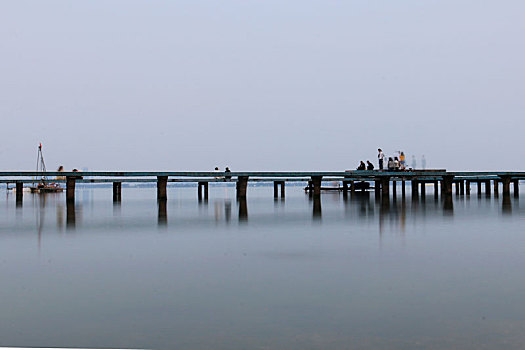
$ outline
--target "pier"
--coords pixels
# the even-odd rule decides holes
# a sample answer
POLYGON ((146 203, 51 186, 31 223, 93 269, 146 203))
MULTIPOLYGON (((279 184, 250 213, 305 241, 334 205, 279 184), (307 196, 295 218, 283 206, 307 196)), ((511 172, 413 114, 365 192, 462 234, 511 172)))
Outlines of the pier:
POLYGON ((197 198, 207 200, 209 197, 209 183, 236 183, 236 198, 246 198, 248 194, 248 182, 264 182, 273 183, 274 189, 273 193, 275 198, 285 198, 285 184, 291 182, 304 182, 308 184, 307 189, 310 195, 316 197, 321 196, 323 182, 337 183, 341 185, 336 189, 346 194, 364 190, 369 187, 375 191, 376 196, 397 196, 399 183, 401 196, 406 196, 406 183, 411 182, 411 195, 413 199, 426 197, 426 184, 432 184, 434 188, 434 196, 445 196, 453 194, 454 186, 456 195, 470 195, 472 186, 476 184, 478 196, 484 192, 489 197, 493 191, 495 196, 499 195, 501 186, 501 194, 506 196, 511 194, 512 183, 514 196, 519 196, 519 181, 525 179, 525 172, 449 172, 445 170, 380 171, 309 172, 165 172, 107 171, 71 172, 0 171, 0 183, 15 184, 17 203, 22 201, 24 184, 37 183, 41 177, 46 177, 48 182, 65 183, 67 201, 74 201, 76 183, 113 183, 113 201, 122 201, 122 183, 156 183, 158 201, 167 200, 167 187, 169 183, 197 183, 197 198), (57 177, 65 177, 65 180, 52 180, 57 177))

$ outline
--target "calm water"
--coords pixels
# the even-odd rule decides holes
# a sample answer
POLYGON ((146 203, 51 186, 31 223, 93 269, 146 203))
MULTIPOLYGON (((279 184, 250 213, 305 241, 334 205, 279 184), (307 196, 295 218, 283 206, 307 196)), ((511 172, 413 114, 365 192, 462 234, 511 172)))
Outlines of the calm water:
POLYGON ((64 194, 42 196, 25 193, 23 206, 16 208, 14 195, 0 190, 0 346, 83 347, 173 349, 341 348, 346 349, 519 349, 525 348, 525 204, 518 199, 477 197, 475 190, 470 197, 452 197, 451 201, 434 200, 430 187, 425 201, 376 201, 373 194, 348 197, 333 193, 323 194, 321 202, 311 200, 297 187, 288 187, 286 200, 273 201, 273 188, 248 188, 248 202, 236 202, 234 188, 212 187, 208 203, 196 201, 196 188, 170 188, 166 207, 156 205, 156 189, 123 189, 122 204, 113 206, 111 189, 78 189, 75 208, 66 208, 64 194))

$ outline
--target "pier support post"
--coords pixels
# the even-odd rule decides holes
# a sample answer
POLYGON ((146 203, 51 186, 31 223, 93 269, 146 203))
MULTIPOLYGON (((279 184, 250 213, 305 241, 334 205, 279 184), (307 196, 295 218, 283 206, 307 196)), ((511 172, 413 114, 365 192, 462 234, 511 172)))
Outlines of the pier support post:
POLYGON ((281 198, 285 198, 285 181, 274 181, 274 198, 278 198, 279 194, 279 185, 280 187, 281 198))
POLYGON ((518 179, 514 179, 513 181, 514 193, 514 197, 519 197, 519 181, 518 179))
POLYGON ((348 193, 349 185, 348 187, 349 181, 342 181, 343 192, 343 196, 346 197, 347 197, 348 193))
POLYGON ((419 198, 419 183, 417 179, 412 179, 411 181, 411 185, 412 199, 414 200, 419 198))
POLYGON ((23 183, 19 181, 17 181, 16 184, 16 205, 19 206, 23 203, 23 183))
POLYGON ((121 191, 122 183, 120 182, 113 182, 113 201, 116 202, 120 202, 121 200, 121 191))
POLYGON ((208 198, 208 192, 209 194, 208 187, 208 182, 206 181, 202 181, 198 182, 198 199, 201 201, 204 193, 204 198, 207 202, 208 198))
POLYGON ((69 202, 74 202, 75 200, 75 192, 76 182, 77 176, 67 176, 66 179, 66 201, 69 202))
POLYGON ((434 197, 437 198, 438 198, 439 194, 439 182, 436 180, 433 181, 434 189, 434 197))
POLYGON ((313 195, 316 196, 316 197, 321 195, 321 190, 322 176, 312 176, 312 177, 313 195))
POLYGON ((426 183, 425 181, 422 181, 420 182, 421 186, 421 197, 423 201, 425 200, 426 196, 426 183))
POLYGON ((442 188, 442 193, 445 195, 452 195, 452 185, 454 178, 454 176, 452 175, 447 175, 443 176, 442 184, 443 190, 442 188))
POLYGON ((157 176, 157 199, 160 201, 167 200, 167 184, 168 176, 157 176))
POLYGON ((498 180, 493 180, 494 194, 497 196, 499 193, 499 184, 498 180))
POLYGON ((491 195, 491 191, 490 180, 486 180, 485 183, 485 192, 487 196, 490 196, 491 195))
POLYGON ((390 179, 390 177, 386 176, 385 176, 381 178, 382 195, 388 197, 389 197, 390 179))
POLYGON ((482 185, 480 180, 478 180, 477 183, 477 188, 478 196, 481 195, 482 191, 482 185))
POLYGON ((501 181, 503 185, 502 191, 504 196, 509 196, 510 194, 510 186, 511 178, 508 176, 501 176, 501 181))
POLYGON ((248 177, 249 176, 239 176, 237 180, 237 198, 246 198, 247 193, 248 177))
POLYGON ((466 195, 470 196, 471 192, 471 182, 468 180, 464 181, 466 182, 466 195))
POLYGON ((464 195, 465 193, 465 182, 464 180, 460 180, 460 195, 464 195))
POLYGON ((460 193, 460 186, 459 181, 455 181, 454 184, 455 182, 455 191, 456 189, 455 193, 458 197, 460 193))
POLYGON ((374 185, 375 195, 376 197, 380 196, 381 190, 381 178, 375 178, 374 185))

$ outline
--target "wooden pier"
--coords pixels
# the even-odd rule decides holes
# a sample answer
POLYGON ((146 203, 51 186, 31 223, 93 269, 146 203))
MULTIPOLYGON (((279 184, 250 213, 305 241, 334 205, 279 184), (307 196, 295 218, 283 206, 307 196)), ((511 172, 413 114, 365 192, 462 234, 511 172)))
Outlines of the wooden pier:
POLYGON ((43 175, 48 179, 65 176, 65 180, 47 180, 56 183, 66 183, 66 202, 74 202, 76 183, 113 183, 113 200, 120 203, 122 196, 122 183, 156 183, 158 202, 167 200, 167 183, 197 183, 197 198, 207 200, 209 197, 209 183, 236 183, 236 198, 243 199, 247 197, 249 182, 274 182, 274 198, 285 197, 285 183, 290 182, 306 182, 309 194, 314 197, 321 196, 323 182, 339 182, 343 195, 366 189, 363 183, 369 183, 377 196, 398 196, 398 184, 401 184, 401 196, 406 197, 406 182, 410 181, 412 199, 426 198, 426 184, 433 184, 434 196, 452 196, 454 184, 456 195, 470 195, 472 184, 477 185, 477 194, 491 195, 492 189, 495 196, 499 195, 500 189, 503 196, 511 195, 511 183, 514 188, 514 195, 519 197, 519 181, 525 179, 525 172, 448 172, 444 170, 433 170, 419 171, 355 171, 333 172, 233 172, 229 173, 207 172, 141 172, 131 171, 127 172, 113 171, 79 172, 56 172, 10 171, 0 172, 0 183, 15 184, 17 203, 22 203, 24 183, 36 183, 43 175))

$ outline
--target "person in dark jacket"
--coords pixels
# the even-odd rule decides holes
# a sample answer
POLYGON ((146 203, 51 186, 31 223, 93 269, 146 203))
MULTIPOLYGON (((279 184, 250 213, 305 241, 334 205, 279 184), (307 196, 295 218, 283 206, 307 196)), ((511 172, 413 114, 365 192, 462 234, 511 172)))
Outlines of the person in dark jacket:
POLYGON ((367 170, 374 170, 374 166, 368 159, 367 162, 367 170))
POLYGON ((358 165, 357 170, 366 170, 366 166, 364 162, 362 161, 361 160, 359 167, 358 165))
MULTIPOLYGON (((225 169, 225 173, 229 173, 232 171, 228 168, 230 167, 226 167, 225 169)), ((231 175, 226 175, 225 178, 227 180, 231 179, 231 175)))

